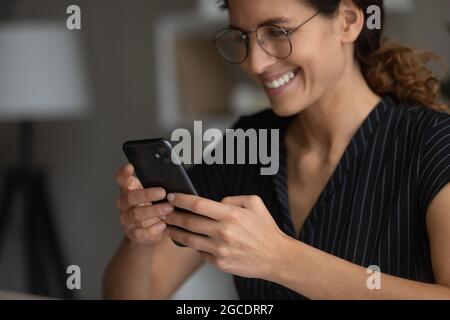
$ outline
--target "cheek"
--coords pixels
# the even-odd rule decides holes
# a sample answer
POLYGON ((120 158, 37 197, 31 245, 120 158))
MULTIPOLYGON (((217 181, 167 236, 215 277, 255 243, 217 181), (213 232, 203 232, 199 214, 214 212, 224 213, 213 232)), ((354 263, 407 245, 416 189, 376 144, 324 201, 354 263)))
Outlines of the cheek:
POLYGON ((305 83, 312 92, 322 91, 326 87, 336 80, 341 71, 344 59, 342 48, 336 43, 336 40, 329 36, 325 36, 321 41, 311 41, 308 46, 300 46, 294 50, 297 53, 292 56, 293 60, 297 61, 299 65, 304 70, 303 75, 305 79, 305 83))

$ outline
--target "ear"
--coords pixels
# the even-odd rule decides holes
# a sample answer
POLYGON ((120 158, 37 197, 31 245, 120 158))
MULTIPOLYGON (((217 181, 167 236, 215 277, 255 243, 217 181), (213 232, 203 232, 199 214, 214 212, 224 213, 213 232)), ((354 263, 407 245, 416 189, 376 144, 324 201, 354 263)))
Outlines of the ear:
POLYGON ((364 13, 361 8, 356 5, 352 0, 342 0, 339 7, 339 13, 340 29, 341 39, 342 43, 352 43, 356 41, 362 31, 364 27, 365 21, 365 17, 364 13))

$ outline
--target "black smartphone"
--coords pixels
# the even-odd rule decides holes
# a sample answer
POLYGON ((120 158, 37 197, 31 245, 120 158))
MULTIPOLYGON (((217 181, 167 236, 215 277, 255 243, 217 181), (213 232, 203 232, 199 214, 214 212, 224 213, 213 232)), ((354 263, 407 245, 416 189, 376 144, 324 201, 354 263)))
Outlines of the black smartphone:
MULTIPOLYGON (((141 182, 144 188, 148 188, 161 187, 165 189, 167 193, 180 193, 198 195, 183 165, 177 156, 170 142, 164 139, 151 139, 147 140, 128 141, 123 144, 123 150, 129 162, 134 166, 136 175, 141 182)), ((174 241, 175 244, 180 247, 186 247, 182 244, 174 241)), ((167 202, 167 200, 163 200, 159 202, 167 202)))

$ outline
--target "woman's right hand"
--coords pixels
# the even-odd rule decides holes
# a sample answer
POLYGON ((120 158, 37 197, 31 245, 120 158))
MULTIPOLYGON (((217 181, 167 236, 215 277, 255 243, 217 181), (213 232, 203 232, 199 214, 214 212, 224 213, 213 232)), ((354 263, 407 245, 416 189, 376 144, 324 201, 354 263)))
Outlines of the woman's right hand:
POLYGON ((120 221, 127 237, 133 242, 141 245, 152 246, 159 242, 163 237, 166 226, 164 222, 164 217, 173 212, 174 208, 168 202, 154 205, 151 203, 166 199, 166 191, 162 188, 154 188, 144 189, 140 181, 134 175, 134 168, 130 163, 121 167, 117 172, 115 178, 121 189, 121 193, 117 199, 116 206, 120 212, 120 221))

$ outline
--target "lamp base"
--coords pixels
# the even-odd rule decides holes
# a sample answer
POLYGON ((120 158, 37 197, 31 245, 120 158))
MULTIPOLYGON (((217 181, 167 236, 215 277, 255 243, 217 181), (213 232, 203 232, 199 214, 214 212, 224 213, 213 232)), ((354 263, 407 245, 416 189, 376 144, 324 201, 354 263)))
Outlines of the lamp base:
POLYGON ((23 229, 25 249, 26 279, 29 293, 47 296, 61 297, 67 299, 75 298, 73 294, 66 286, 66 267, 63 255, 52 216, 49 198, 47 191, 47 180, 44 172, 27 168, 20 167, 7 172, 5 179, 3 194, 0 205, 0 246, 4 243, 7 227, 11 219, 14 198, 21 193, 24 205, 23 212, 23 229))

